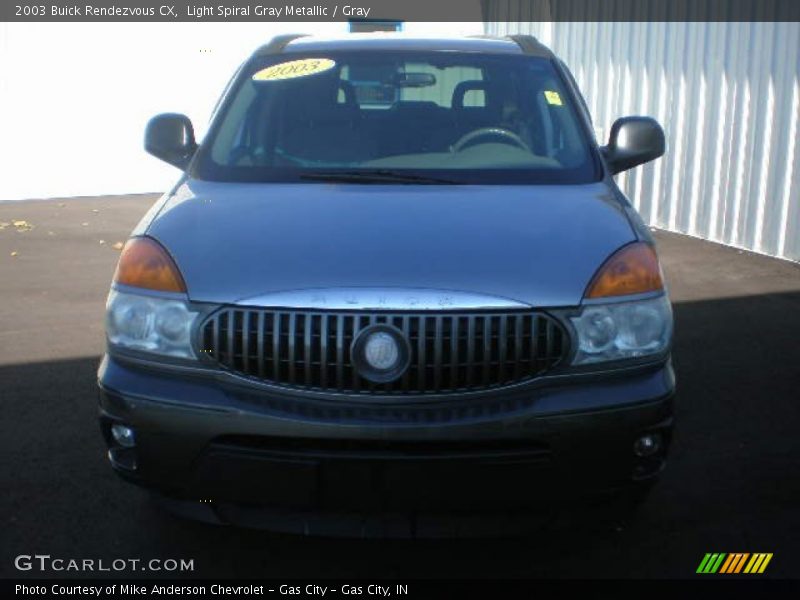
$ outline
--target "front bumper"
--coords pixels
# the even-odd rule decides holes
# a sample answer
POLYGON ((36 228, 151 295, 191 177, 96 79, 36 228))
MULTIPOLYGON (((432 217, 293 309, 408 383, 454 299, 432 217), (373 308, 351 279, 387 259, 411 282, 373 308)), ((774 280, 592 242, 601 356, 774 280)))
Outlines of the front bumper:
MULTIPOLYGON (((101 426, 115 470, 127 480, 162 493, 202 518, 251 524, 252 508, 270 508, 283 529, 299 514, 419 514, 530 511, 557 497, 582 491, 620 487, 655 476, 662 468, 671 433, 674 378, 670 361, 614 373, 546 378, 525 385, 489 392, 476 399, 419 400, 374 406, 369 398, 314 400, 286 391, 257 389, 234 377, 198 372, 167 372, 106 355, 99 369, 101 426), (645 433, 659 433, 664 445, 655 455, 643 459, 633 454, 633 442, 645 433), (126 449, 115 442, 109 429, 117 422, 135 430, 135 447, 126 449)), ((308 531, 308 521, 301 518, 292 530, 308 531)))

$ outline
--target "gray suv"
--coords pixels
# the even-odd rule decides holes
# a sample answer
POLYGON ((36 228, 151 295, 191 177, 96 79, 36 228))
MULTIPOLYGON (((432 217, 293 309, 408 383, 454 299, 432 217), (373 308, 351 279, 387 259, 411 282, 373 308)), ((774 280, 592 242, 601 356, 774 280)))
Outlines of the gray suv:
POLYGON ((207 136, 198 144, 187 116, 163 113, 148 122, 145 138, 146 151, 184 171, 178 182, 146 213, 122 251, 107 303, 107 352, 99 369, 100 419, 111 465, 124 479, 153 490, 168 508, 196 519, 315 534, 425 535, 467 522, 485 525, 498 515, 517 523, 566 499, 599 492, 625 497, 645 490, 663 468, 672 426, 674 379, 670 358, 673 314, 649 229, 615 184, 612 175, 663 155, 664 132, 652 118, 628 117, 615 122, 606 146, 598 147, 585 103, 566 65, 532 37, 419 39, 383 34, 354 34, 336 39, 281 35, 256 51, 238 70, 218 101, 207 136))

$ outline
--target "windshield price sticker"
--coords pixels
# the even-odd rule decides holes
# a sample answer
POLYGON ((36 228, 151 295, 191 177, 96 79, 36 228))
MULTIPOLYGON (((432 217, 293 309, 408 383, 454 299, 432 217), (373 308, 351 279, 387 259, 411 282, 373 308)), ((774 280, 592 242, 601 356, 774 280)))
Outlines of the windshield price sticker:
POLYGON ((329 70, 335 66, 335 61, 323 58, 310 58, 281 63, 268 67, 257 72, 252 77, 252 81, 273 81, 304 77, 320 73, 329 70))

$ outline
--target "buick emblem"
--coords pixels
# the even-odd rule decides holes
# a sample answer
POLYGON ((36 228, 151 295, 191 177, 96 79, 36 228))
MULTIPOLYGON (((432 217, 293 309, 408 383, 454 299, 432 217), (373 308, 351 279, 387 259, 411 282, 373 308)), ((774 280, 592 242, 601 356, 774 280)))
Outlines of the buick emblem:
POLYGON ((364 357, 368 365, 373 368, 380 371, 390 370, 396 366, 400 356, 399 347, 393 336, 383 331, 376 331, 367 335, 364 347, 364 357))
POLYGON ((368 327, 361 331, 354 341, 351 349, 353 361, 361 376, 376 383, 387 383, 400 377, 407 368, 410 361, 410 350, 408 342, 399 330, 389 325, 380 324, 368 327))

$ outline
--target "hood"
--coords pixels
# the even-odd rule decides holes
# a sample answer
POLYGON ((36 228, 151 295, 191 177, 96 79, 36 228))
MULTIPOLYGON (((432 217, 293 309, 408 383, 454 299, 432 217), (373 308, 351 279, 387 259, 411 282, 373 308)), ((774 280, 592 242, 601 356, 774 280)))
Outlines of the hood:
POLYGON ((180 185, 146 226, 147 234, 159 240, 173 256, 187 284, 190 299, 203 302, 233 303, 281 292, 331 288, 403 288, 462 292, 507 299, 533 306, 573 306, 579 304, 588 282, 606 257, 636 237, 620 203, 606 183, 570 186, 493 186, 217 183, 188 180, 180 185))

